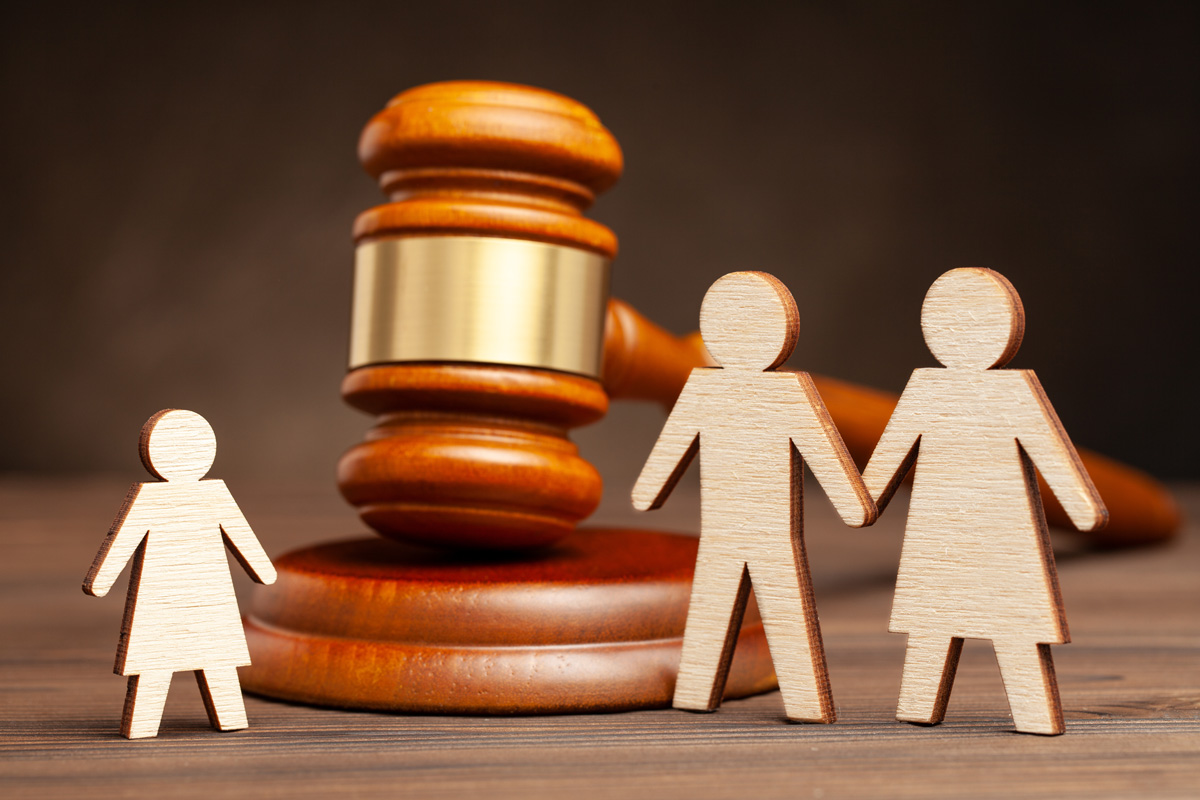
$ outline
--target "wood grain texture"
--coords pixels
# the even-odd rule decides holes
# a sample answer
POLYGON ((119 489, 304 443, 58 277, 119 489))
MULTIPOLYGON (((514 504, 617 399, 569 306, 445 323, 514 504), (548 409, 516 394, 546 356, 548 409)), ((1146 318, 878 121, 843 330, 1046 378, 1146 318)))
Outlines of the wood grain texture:
MULTIPOLYGON (((1168 488, 1144 472, 1095 452, 1080 448, 1077 452, 1109 512, 1109 524, 1102 528, 1085 532, 1081 538, 1099 547, 1126 547, 1163 541, 1171 538, 1179 531, 1182 521, 1179 509, 1168 488)), ((893 393, 857 385, 824 376, 813 375, 814 380, 852 456, 860 467, 865 465, 896 406, 898 396, 893 393)), ((1039 476, 1039 484, 1049 524, 1070 529, 1071 518, 1039 476)))
POLYGON ((194 671, 212 724, 223 731, 247 727, 236 670, 250 661, 225 552, 226 545, 255 580, 269 584, 276 579, 274 568, 222 480, 201 480, 215 457, 216 441, 210 426, 198 413, 168 409, 153 415, 143 428, 139 448, 144 466, 162 482, 134 484, 83 582, 84 593, 104 597, 128 561, 132 560, 130 583, 114 672, 130 677, 121 730, 127 738, 155 737, 172 674, 177 671, 194 671))
POLYGON ((860 527, 873 521, 876 510, 808 375, 773 371, 795 348, 798 326, 795 302, 780 281, 763 273, 742 272, 723 276, 707 293, 701 308, 702 339, 719 367, 693 370, 633 490, 633 505, 641 511, 661 506, 694 457, 700 455, 702 504, 701 538, 673 706, 691 710, 713 710, 719 705, 751 584, 759 605, 789 720, 832 723, 835 715, 803 538, 803 464, 806 460, 847 524, 860 527))
POLYGON ((1024 332, 1024 312, 1012 285, 995 271, 958 268, 944 274, 931 287, 922 310, 921 326, 929 348, 945 368, 915 370, 863 476, 880 509, 885 507, 900 480, 915 465, 916 473, 890 626, 891 631, 910 635, 897 716, 902 720, 930 724, 942 720, 963 638, 985 638, 994 642, 1017 730, 1045 734, 1062 734, 1063 721, 1049 645, 1071 641, 1034 469, 1039 470, 1076 526, 1087 531, 1103 526, 1107 511, 1032 371, 999 369, 1017 352, 1024 332))
MULTIPOLYGON (((894 720, 905 638, 886 632, 909 490, 902 486, 886 514, 871 527, 847 532, 831 505, 810 491, 804 527, 838 718, 837 725, 780 725, 784 710, 778 692, 727 702, 713 716, 670 710, 546 717, 465 717, 351 712, 245 697, 252 729, 223 735, 210 727, 191 675, 176 675, 158 738, 128 742, 116 730, 115 717, 125 692, 125 680, 109 674, 121 608, 78 593, 79 565, 94 555, 98 528, 109 524, 124 482, 104 476, 45 478, 0 475, 0 539, 6 546, 0 565, 0 695, 5 717, 0 729, 0 791, 6 798, 155 797, 198 798, 388 796, 398 790, 420 797, 561 798, 663 797, 716 798, 876 797, 960 798, 966 785, 976 798, 1189 798, 1195 795, 1200 747, 1200 588, 1200 487, 1178 486, 1189 527, 1170 545, 1115 554, 1089 552, 1060 536, 1059 576, 1069 607, 1073 643, 1055 654, 1067 735, 1054 738, 1013 735, 995 657, 986 641, 965 642, 946 721, 933 728, 917 728, 894 720)), ((268 553, 281 552, 361 530, 329 482, 291 485, 261 480, 232 486, 268 553)), ((685 481, 651 518, 632 510, 627 501, 601 506, 598 525, 691 528, 700 501, 695 487, 685 481)), ((235 570, 234 585, 246 608, 253 581, 235 570)))

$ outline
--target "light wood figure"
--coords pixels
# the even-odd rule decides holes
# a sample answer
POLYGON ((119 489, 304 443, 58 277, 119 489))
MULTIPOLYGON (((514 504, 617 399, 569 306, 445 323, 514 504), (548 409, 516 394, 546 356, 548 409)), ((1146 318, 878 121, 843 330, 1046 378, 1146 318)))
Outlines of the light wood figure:
POLYGON ((82 586, 86 593, 102 597, 108 592, 127 561, 133 559, 125 612, 114 671, 129 678, 121 731, 128 739, 156 736, 173 672, 194 670, 211 724, 222 731, 248 727, 237 670, 250 661, 224 547, 228 546, 257 583, 274 583, 276 571, 222 480, 202 480, 215 458, 216 442, 212 429, 200 415, 184 410, 163 410, 149 419, 141 431, 140 454, 144 466, 161 481, 133 485, 82 586))
POLYGON ((877 511, 808 374, 774 370, 794 351, 799 323, 794 300, 782 282, 765 273, 741 272, 723 276, 709 290, 702 303, 700 322, 702 339, 719 368, 694 368, 633 490, 634 507, 643 510, 660 507, 698 452, 701 459, 702 514, 700 542, 673 705, 680 709, 713 711, 719 704, 752 582, 789 720, 832 723, 835 715, 802 533, 803 465, 806 460, 845 522, 856 527, 872 523, 877 511))
POLYGON ((928 348, 945 368, 915 369, 863 475, 881 513, 911 466, 916 468, 890 626, 892 632, 909 634, 897 719, 922 724, 937 724, 944 716, 964 638, 992 639, 1017 731, 1051 735, 1063 733, 1064 724, 1049 644, 1070 641, 1034 466, 1040 472, 1076 527, 1089 531, 1104 525, 1107 511, 1032 370, 998 370, 1015 355, 1024 334, 1024 312, 1016 291, 1002 275, 986 269, 956 269, 942 275, 931 287, 922 306, 922 328, 928 348))

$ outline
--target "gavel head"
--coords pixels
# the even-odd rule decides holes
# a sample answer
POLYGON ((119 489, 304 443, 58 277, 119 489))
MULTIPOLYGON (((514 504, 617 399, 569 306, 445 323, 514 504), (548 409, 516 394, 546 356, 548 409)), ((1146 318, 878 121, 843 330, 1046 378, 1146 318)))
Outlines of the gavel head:
POLYGON ((350 405, 378 416, 377 425, 341 458, 338 475, 340 490, 370 526, 386 537, 447 547, 501 549, 544 545, 569 533, 600 501, 601 479, 566 436, 569 429, 601 418, 609 401, 599 382, 610 264, 617 247, 614 233, 581 213, 621 175, 622 159, 618 144, 589 109, 563 96, 529 87, 489 82, 447 82, 418 87, 396 96, 364 129, 359 150, 361 161, 390 200, 361 214, 354 225, 357 245, 350 362, 342 393, 350 405))

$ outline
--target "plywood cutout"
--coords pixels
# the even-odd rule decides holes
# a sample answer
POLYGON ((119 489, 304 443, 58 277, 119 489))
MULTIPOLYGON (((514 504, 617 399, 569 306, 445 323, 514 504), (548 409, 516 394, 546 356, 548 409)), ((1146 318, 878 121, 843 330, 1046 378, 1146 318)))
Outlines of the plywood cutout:
POLYGON ((882 511, 909 469, 915 465, 914 483, 889 630, 909 634, 897 719, 932 725, 944 716, 963 639, 992 639, 1018 731, 1052 735, 1064 732, 1063 718, 1049 645, 1070 641, 1036 477, 1036 466, 1076 527, 1091 531, 1106 523, 1106 509, 1033 371, 1000 369, 1015 355, 1024 334, 1024 313, 1018 294, 1002 275, 986 269, 955 269, 941 276, 928 291, 922 310, 922 328, 927 345, 944 368, 915 369, 864 473, 864 481, 882 511))
POLYGON ((782 283, 766 273, 740 272, 724 276, 710 288, 702 304, 700 326, 703 340, 718 367, 693 370, 633 490, 633 506, 642 510, 660 507, 698 452, 701 463, 702 514, 700 543, 673 706, 680 709, 713 710, 719 705, 749 592, 753 586, 789 720, 832 723, 835 716, 802 532, 803 465, 806 461, 846 523, 856 527, 872 523, 876 510, 808 374, 775 370, 794 349, 799 325, 794 300, 782 283))
POLYGON ((129 678, 121 731, 127 738, 155 737, 173 672, 194 670, 211 723, 220 730, 245 729, 247 721, 236 668, 250 662, 225 550, 227 545, 256 582, 270 584, 276 579, 276 571, 222 480, 202 480, 215 458, 216 441, 211 427, 200 415, 184 410, 164 410, 151 417, 142 429, 139 449, 144 466, 161 481, 133 485, 82 586, 86 594, 105 596, 126 564, 132 558, 128 595, 114 671, 129 678))

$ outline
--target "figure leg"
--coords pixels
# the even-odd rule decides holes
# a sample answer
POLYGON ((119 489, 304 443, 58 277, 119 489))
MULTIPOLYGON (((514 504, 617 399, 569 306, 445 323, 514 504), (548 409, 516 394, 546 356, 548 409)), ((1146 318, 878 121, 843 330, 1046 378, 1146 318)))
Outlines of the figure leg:
POLYGON ((720 704, 747 602, 750 583, 744 562, 720 557, 701 541, 686 623, 679 670, 674 694, 673 708, 698 711, 714 711, 720 704))
POLYGON ((1023 645, 994 641, 994 647, 1016 729, 1020 732, 1053 735, 1063 734, 1065 728, 1051 651, 1049 644, 1023 645))
POLYGON ((172 671, 152 671, 129 677, 120 733, 129 739, 153 737, 157 735, 172 676, 172 671))
POLYGON ((963 644, 962 638, 909 634, 896 719, 917 724, 933 725, 941 722, 944 717, 963 644))
POLYGON ((210 722, 218 730, 235 730, 248 728, 248 724, 238 676, 235 666, 201 670, 196 670, 195 674, 210 722))
POLYGON ((806 561, 803 555, 795 556, 789 542, 786 551, 779 553, 778 558, 757 560, 749 565, 749 573, 761 614, 787 717, 791 721, 833 723, 836 718, 830 687, 820 628, 806 561))

